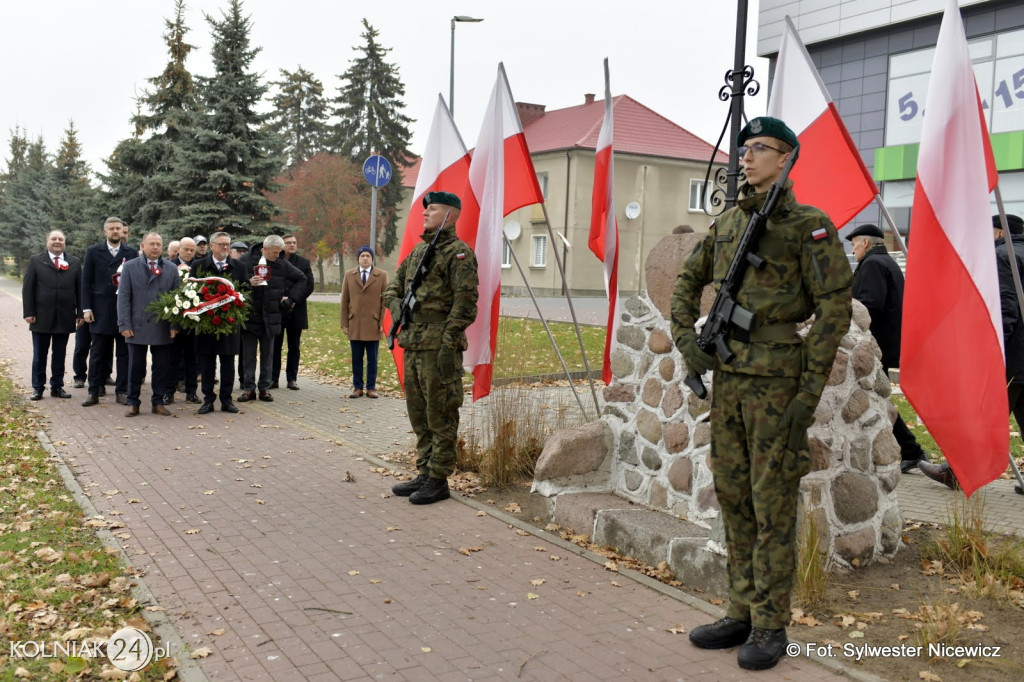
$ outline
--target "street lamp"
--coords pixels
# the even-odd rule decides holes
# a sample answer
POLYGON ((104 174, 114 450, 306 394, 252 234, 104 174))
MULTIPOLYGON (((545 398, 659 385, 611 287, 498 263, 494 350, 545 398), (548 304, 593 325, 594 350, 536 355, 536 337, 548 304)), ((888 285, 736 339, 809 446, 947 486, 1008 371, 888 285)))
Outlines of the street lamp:
POLYGON ((452 17, 451 22, 451 42, 450 65, 450 86, 449 99, 448 103, 451 114, 454 115, 454 67, 455 45, 455 30, 457 22, 472 22, 474 23, 483 21, 483 19, 462 15, 457 15, 452 17))

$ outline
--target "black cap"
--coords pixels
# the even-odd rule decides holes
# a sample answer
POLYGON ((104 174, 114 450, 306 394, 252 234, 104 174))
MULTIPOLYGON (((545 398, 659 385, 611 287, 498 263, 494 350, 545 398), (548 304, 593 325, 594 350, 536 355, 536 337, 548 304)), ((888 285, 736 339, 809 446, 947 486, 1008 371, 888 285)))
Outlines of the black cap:
POLYGON ((864 224, 856 228, 845 237, 846 240, 851 241, 855 237, 861 236, 870 237, 884 238, 884 234, 880 228, 873 224, 864 224))
MULTIPOLYGON (((1011 214, 1007 214, 1006 217, 1010 233, 1016 235, 1024 234, 1024 219, 1016 215, 1011 214)), ((1002 229, 1002 223, 999 215, 994 215, 992 218, 992 224, 994 229, 1002 229)))
POLYGON ((461 210, 461 201, 458 196, 452 193, 439 191, 428 192, 424 195, 422 200, 424 208, 431 204, 437 204, 446 205, 461 210))
POLYGON ((248 246, 244 242, 240 241, 236 241, 230 244, 230 249, 248 251, 248 246))

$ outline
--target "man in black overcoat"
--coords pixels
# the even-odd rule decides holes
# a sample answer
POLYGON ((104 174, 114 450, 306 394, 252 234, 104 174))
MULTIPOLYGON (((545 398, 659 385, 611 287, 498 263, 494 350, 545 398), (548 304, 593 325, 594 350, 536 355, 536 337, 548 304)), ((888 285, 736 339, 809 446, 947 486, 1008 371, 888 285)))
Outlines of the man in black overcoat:
POLYGON ((32 334, 33 344, 32 379, 33 392, 29 400, 42 400, 46 379, 47 356, 52 346, 52 359, 50 367, 50 389, 52 397, 72 398, 64 389, 66 349, 69 336, 82 322, 80 305, 81 265, 78 259, 65 253, 65 236, 60 230, 53 230, 47 237, 47 250, 30 257, 23 282, 23 316, 32 334))
POLYGON ((297 376, 300 358, 301 331, 308 328, 307 298, 314 290, 315 282, 310 261, 304 257, 297 254, 297 238, 292 234, 286 234, 282 236, 285 245, 282 257, 302 272, 306 279, 305 297, 295 301, 291 311, 284 314, 282 322, 282 333, 275 337, 271 389, 278 388, 282 365, 282 357, 285 338, 287 338, 288 355, 285 369, 287 388, 298 391, 297 376))

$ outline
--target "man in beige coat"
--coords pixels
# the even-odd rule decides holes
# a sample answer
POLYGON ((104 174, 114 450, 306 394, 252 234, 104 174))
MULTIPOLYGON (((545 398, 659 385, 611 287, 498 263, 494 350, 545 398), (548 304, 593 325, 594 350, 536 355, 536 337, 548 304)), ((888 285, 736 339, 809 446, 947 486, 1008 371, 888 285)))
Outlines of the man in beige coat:
POLYGON ((363 394, 374 399, 378 397, 375 390, 379 342, 382 336, 384 292, 388 285, 388 277, 384 271, 373 266, 374 253, 370 246, 362 246, 357 255, 359 266, 346 271, 342 286, 341 301, 341 329, 349 339, 353 362, 353 390, 349 398, 360 398, 363 394), (363 362, 364 354, 366 358, 366 379, 364 385, 363 362))

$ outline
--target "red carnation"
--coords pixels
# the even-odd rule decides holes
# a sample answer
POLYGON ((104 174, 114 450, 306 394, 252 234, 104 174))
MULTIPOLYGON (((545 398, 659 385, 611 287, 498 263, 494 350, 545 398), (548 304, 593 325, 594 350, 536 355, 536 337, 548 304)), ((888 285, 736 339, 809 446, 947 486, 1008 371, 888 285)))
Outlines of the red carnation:
POLYGON ((213 309, 206 311, 205 315, 206 314, 208 316, 212 316, 214 315, 216 311, 213 309))
POLYGON ((228 302, 226 303, 225 303, 221 306, 221 310, 227 312, 230 308, 230 303, 228 302))
POLYGON ((226 285, 222 284, 218 284, 217 289, 218 293, 224 294, 228 291, 228 287, 226 285))
POLYGON ((244 304, 241 300, 237 299, 234 301, 234 305, 237 307, 242 307, 245 305, 244 304))
POLYGON ((233 324, 236 322, 236 318, 233 316, 228 316, 227 320, 229 324, 233 324))
POLYGON ((214 316, 211 321, 213 325, 217 326, 221 324, 222 323, 222 319, 218 316, 214 316))
POLYGON ((205 293, 204 293, 203 297, 205 301, 209 301, 214 297, 213 294, 205 293))
POLYGON ((202 288, 201 286, 200 292, 201 294, 206 295, 208 292, 208 287, 204 286, 202 288))

